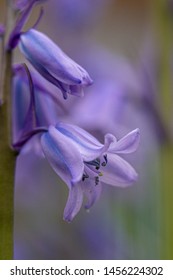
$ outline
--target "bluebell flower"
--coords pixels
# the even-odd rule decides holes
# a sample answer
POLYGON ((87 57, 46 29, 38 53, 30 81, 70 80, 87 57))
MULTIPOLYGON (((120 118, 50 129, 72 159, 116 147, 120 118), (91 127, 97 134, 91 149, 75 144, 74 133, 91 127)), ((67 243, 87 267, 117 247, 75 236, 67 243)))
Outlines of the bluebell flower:
POLYGON ((14 7, 16 10, 20 10, 20 11, 24 10, 27 6, 29 2, 28 0, 15 0, 14 3, 14 7))
MULTIPOLYGON (((57 121, 63 109, 63 106, 57 97, 55 89, 47 86, 48 82, 43 78, 35 71, 31 71, 23 64, 17 64, 13 66, 13 79, 12 96, 13 132, 13 141, 12 145, 14 149, 19 150, 22 148, 23 144, 35 134, 44 128, 45 129, 51 124, 56 124, 57 121)), ((38 146, 38 143, 35 145, 38 146)))
POLYGON ((70 58, 52 41, 48 37, 42 33, 31 28, 28 32, 24 33, 20 36, 20 41, 19 46, 21 51, 24 55, 41 75, 49 81, 61 89, 64 98, 66 99, 68 94, 83 96, 83 88, 93 83, 88 73, 79 65, 70 58))
POLYGON ((104 138, 104 144, 102 144, 93 136, 84 130, 71 124, 60 123, 55 126, 50 126, 47 132, 42 135, 41 140, 41 145, 44 153, 48 161, 54 170, 67 185, 69 189, 69 194, 66 206, 64 212, 64 219, 67 221, 71 221, 79 211, 82 205, 84 195, 88 198, 88 202, 84 207, 88 209, 96 202, 100 195, 102 186, 101 182, 103 182, 114 186, 125 187, 130 185, 136 181, 138 177, 137 173, 129 163, 119 156, 119 154, 125 154, 134 152, 138 147, 140 135, 139 133, 139 129, 134 130, 118 141, 112 134, 106 134, 104 138))

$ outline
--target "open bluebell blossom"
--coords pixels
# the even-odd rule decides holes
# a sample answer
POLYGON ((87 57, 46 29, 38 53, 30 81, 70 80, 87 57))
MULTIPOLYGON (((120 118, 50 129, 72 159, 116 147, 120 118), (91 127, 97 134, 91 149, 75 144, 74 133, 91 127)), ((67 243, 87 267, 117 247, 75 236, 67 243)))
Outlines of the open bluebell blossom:
POLYGON ((31 28, 30 30, 22 34, 21 33, 19 46, 21 51, 24 55, 41 75, 50 82, 57 86, 62 92, 64 98, 66 99, 68 94, 79 96, 83 96, 83 88, 87 86, 92 84, 92 80, 86 70, 84 69, 70 58, 52 41, 48 37, 42 33, 31 28))
POLYGON ((83 202, 83 196, 85 195, 88 200, 85 206, 88 210, 92 206, 99 197, 102 188, 101 181, 114 186, 127 187, 137 180, 138 176, 136 172, 130 164, 117 154, 125 154, 133 152, 137 149, 140 136, 139 129, 132 131, 119 141, 111 134, 106 134, 104 138, 104 144, 102 144, 93 136, 84 130, 71 124, 60 123, 55 126, 50 126, 47 132, 42 135, 41 140, 43 151, 47 159, 54 170, 68 186, 69 190, 69 194, 66 206, 64 212, 64 219, 67 221, 71 221, 79 211, 83 202))

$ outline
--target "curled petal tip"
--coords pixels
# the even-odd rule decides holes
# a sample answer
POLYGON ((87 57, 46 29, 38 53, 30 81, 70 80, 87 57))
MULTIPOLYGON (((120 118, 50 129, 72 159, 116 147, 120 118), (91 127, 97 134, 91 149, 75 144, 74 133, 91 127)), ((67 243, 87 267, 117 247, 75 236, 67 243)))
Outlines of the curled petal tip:
POLYGON ((133 173, 129 175, 129 186, 136 182, 137 181, 139 176, 138 177, 138 173, 136 173, 135 169, 133 173))
POLYGON ((108 149, 109 149, 109 147, 112 143, 116 143, 117 141, 115 136, 109 133, 105 135, 104 143, 105 151, 108 149))
POLYGON ((141 129, 137 128, 131 132, 137 135, 136 136, 136 137, 140 137, 140 130, 141 129))
POLYGON ((136 181, 137 183, 138 177, 138 173, 133 169, 131 173, 127 174, 127 181, 124 185, 124 187, 128 187, 132 186, 136 181))
POLYGON ((89 77, 89 83, 91 86, 94 82, 94 80, 89 77))
POLYGON ((83 85, 92 85, 94 81, 93 81, 89 75, 88 76, 83 78, 83 85))
POLYGON ((139 128, 137 128, 126 135, 118 141, 111 144, 109 150, 111 152, 121 154, 126 154, 131 153, 136 151, 139 145, 140 139, 140 132, 139 128))
POLYGON ((68 218, 70 217, 65 217, 64 215, 63 219, 64 221, 70 224, 71 223, 73 219, 68 218))
POLYGON ((135 131, 140 134, 140 129, 138 128, 136 128, 135 131))

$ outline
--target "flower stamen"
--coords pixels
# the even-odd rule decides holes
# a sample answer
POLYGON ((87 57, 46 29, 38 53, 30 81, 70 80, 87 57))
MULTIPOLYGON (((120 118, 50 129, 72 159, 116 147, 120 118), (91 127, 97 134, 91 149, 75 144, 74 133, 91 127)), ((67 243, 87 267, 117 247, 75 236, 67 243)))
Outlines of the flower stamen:
POLYGON ((95 179, 95 185, 96 187, 99 183, 99 176, 96 176, 95 179))
POLYGON ((104 167, 106 166, 108 161, 107 159, 107 155, 106 153, 103 157, 105 161, 103 161, 101 165, 104 167))
POLYGON ((97 171, 98 169, 99 171, 100 165, 100 160, 101 159, 97 158, 96 159, 88 162, 84 162, 87 164, 95 167, 97 171))
POLYGON ((82 177, 82 181, 83 181, 88 178, 89 178, 89 176, 86 172, 86 174, 84 173, 82 177))

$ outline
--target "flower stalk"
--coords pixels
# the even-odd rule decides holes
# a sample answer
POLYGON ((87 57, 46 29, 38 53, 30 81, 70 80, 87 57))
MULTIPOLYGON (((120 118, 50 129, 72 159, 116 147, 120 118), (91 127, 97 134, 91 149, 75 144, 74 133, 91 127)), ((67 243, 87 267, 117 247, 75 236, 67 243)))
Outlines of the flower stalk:
MULTIPOLYGON (((167 1, 160 0, 160 1, 155 2, 156 12, 155 10, 157 28, 159 32, 160 48, 161 55, 160 56, 160 93, 162 105, 162 112, 164 120, 168 127, 168 129, 171 129, 172 113, 172 84, 171 71, 172 49, 172 16, 169 10, 167 1)), ((172 171, 173 161, 173 143, 171 139, 169 141, 165 141, 161 149, 161 214, 161 232, 162 238, 161 255, 161 259, 173 259, 173 227, 172 218, 173 206, 172 202, 173 190, 173 175, 172 171)))
MULTIPOLYGON (((3 89, 2 96, 2 104, 0 108, 0 118, 1 122, 0 133, 0 260, 8 260, 13 258, 13 228, 14 206, 14 179, 15 159, 15 155, 10 147, 11 143, 11 132, 12 134, 11 125, 11 93, 12 65, 12 51, 5 51, 5 55, 4 60, 2 88, 3 89)), ((6 37, 7 37, 13 24, 13 18, 12 1, 7 1, 7 6, 6 29, 6 37)))

